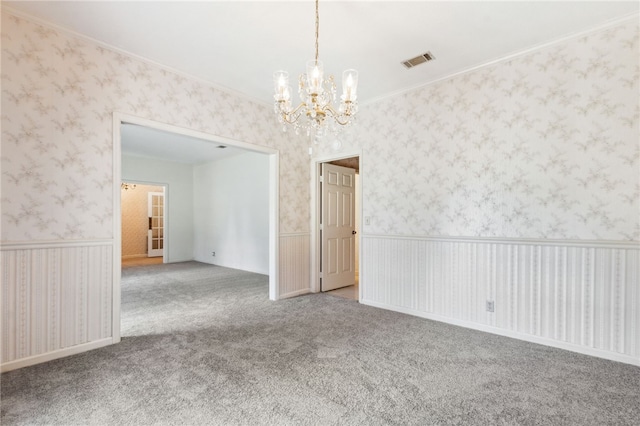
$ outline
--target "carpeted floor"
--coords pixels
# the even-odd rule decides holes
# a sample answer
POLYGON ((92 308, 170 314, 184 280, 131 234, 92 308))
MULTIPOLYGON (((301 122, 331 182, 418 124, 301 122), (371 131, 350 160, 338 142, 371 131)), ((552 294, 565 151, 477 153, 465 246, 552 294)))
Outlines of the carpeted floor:
POLYGON ((347 299, 322 295, 311 295, 270 303, 266 276, 192 262, 130 268, 122 273, 122 343, 64 359, 6 373, 1 376, 1 424, 45 424, 146 425, 155 424, 280 425, 640 425, 640 368, 369 307, 347 299))

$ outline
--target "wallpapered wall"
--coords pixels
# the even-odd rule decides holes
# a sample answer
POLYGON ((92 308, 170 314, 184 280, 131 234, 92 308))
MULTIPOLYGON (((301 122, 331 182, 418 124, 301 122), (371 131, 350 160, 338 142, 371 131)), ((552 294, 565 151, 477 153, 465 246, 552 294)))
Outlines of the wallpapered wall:
POLYGON ((308 156, 307 145, 280 131, 270 108, 82 39, 13 15, 2 10, 2 241, 17 241, 113 238, 113 186, 112 159, 113 131, 112 116, 115 111, 246 142, 272 147, 280 150, 280 232, 308 232, 309 213, 308 156))
POLYGON ((122 249, 121 253, 122 257, 140 255, 145 256, 148 251, 147 245, 148 229, 148 192, 164 192, 164 187, 160 186, 143 185, 137 184, 135 188, 121 189, 122 231, 122 249))
POLYGON ((364 197, 363 215, 371 217, 371 224, 363 230, 368 233, 409 235, 506 237, 563 239, 640 240, 639 125, 640 110, 638 97, 640 72, 637 20, 630 20, 616 26, 462 75, 361 108, 357 140, 343 140, 344 149, 360 146, 363 152, 362 168, 364 197))

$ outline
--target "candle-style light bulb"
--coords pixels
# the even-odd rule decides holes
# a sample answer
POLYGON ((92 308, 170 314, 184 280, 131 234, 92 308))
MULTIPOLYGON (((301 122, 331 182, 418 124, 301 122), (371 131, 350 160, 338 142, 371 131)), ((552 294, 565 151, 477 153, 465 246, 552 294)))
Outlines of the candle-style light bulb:
POLYGON ((307 62, 306 70, 307 68, 307 80, 309 92, 311 94, 318 94, 318 95, 322 93, 323 73, 323 64, 321 61, 311 60, 307 62))
POLYGON ((343 91, 342 100, 347 101, 354 102, 357 98, 358 71, 351 69, 344 71, 342 80, 343 84, 343 91))
POLYGON ((274 73, 274 77, 275 93, 274 98, 278 101, 286 100, 285 99, 286 92, 289 85, 289 80, 288 73, 284 71, 278 71, 274 73))

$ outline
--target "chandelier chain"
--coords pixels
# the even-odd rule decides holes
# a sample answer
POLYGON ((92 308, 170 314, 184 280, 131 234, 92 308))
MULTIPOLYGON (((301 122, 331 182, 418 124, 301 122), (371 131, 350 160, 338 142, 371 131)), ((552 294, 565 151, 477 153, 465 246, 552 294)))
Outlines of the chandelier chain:
POLYGON ((315 5, 315 25, 316 23, 315 30, 315 61, 316 65, 318 63, 319 51, 319 41, 318 43, 319 37, 319 0, 316 0, 315 5))

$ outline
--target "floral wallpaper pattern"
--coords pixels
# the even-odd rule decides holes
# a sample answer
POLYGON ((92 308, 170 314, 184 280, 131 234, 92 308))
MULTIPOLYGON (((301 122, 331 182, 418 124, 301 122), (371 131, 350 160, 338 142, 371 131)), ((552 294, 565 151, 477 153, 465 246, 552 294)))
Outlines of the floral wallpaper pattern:
MULTIPOLYGON (((363 215, 372 219, 363 232, 385 234, 619 240, 640 240, 640 108, 638 98, 640 72, 638 22, 631 20, 612 27, 371 104, 361 105, 358 127, 342 139, 342 149, 362 148, 363 215)), ((111 238, 113 233, 112 114, 116 111, 237 140, 268 146, 280 150, 280 229, 281 233, 309 231, 309 163, 306 143, 280 130, 273 119, 271 108, 76 37, 2 11, 2 142, 1 163, 2 241, 111 238)), ((316 147, 316 156, 333 152, 332 143, 316 147)))
MULTIPOLYGON (((355 147, 362 149, 363 215, 371 218, 371 224, 362 230, 369 233, 434 236, 462 236, 640 241, 640 116, 639 95, 640 65, 638 20, 633 19, 583 37, 562 41, 552 46, 369 105, 361 106, 356 137, 341 141, 343 151, 355 147)), ((329 143, 320 154, 332 152, 329 143)))
POLYGON ((268 107, 85 40, 15 16, 2 10, 2 138, 1 167, 2 221, 1 239, 5 241, 64 240, 113 237, 113 111, 119 112, 237 140, 271 147, 280 150, 280 229, 281 233, 309 231, 309 179, 307 145, 282 132, 268 107))

